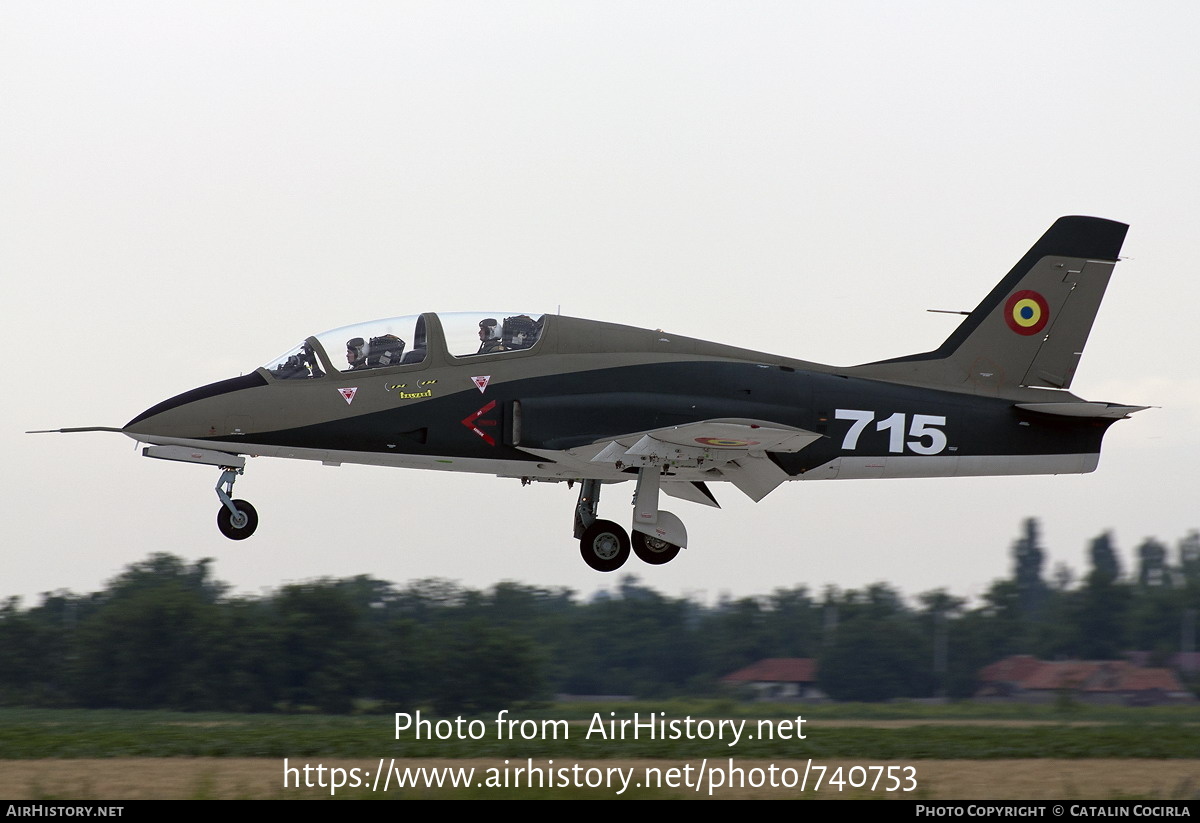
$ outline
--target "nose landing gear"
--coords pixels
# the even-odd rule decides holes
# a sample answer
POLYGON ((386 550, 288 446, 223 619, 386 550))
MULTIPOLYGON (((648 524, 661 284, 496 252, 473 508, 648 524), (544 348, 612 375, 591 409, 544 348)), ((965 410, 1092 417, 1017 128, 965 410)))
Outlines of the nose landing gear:
POLYGON ((227 507, 223 506, 217 511, 217 524, 219 529, 224 536, 233 540, 242 540, 252 535, 257 528, 258 516, 253 506, 244 500, 234 498, 231 502, 237 510, 237 514, 232 514, 227 507))
POLYGON ((233 486, 237 476, 244 473, 245 457, 226 452, 175 445, 156 445, 143 448, 143 456, 177 462, 217 466, 223 471, 215 489, 222 506, 217 515, 217 525, 223 536, 233 540, 242 540, 251 536, 257 528, 258 518, 256 510, 247 501, 231 498, 233 486))
POLYGON ((233 540, 241 540, 250 537, 258 526, 258 515, 253 506, 243 499, 232 499, 231 495, 236 477, 244 472, 244 468, 236 467, 222 466, 222 476, 214 489, 223 506, 217 511, 217 525, 223 536, 233 540))

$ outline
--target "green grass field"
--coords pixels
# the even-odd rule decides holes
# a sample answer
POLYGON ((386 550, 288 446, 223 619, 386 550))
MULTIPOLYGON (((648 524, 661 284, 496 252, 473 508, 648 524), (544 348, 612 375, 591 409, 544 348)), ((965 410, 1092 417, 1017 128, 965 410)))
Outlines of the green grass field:
POLYGON ((0 709, 0 759, 150 757, 272 757, 435 758, 564 757, 593 759, 678 758, 731 755, 743 758, 868 758, 873 760, 1035 758, 1194 758, 1200 756, 1200 708, 1074 708, 955 705, 934 708, 912 704, 792 706, 688 701, 655 703, 563 704, 507 714, 506 719, 536 721, 540 732, 534 739, 498 739, 495 715, 482 716, 474 729, 481 739, 414 739, 411 730, 396 738, 392 713, 345 716, 190 713, 89 710, 0 709), (644 719, 724 718, 745 722, 742 738, 732 747, 726 739, 648 739, 644 729, 637 740, 587 735, 594 714, 606 721, 631 718, 636 711, 644 719), (794 723, 782 727, 789 739, 750 739, 763 719, 773 725, 803 715, 805 739, 797 739, 794 723), (541 720, 567 722, 545 727, 548 739, 541 739, 541 720))
POLYGON ((532 730, 556 729, 558 739, 498 740, 494 714, 478 718, 481 740, 416 740, 409 732, 396 739, 393 714, 321 715, 262 715, 94 710, 0 709, 0 797, 37 800, 388 798, 761 798, 1048 799, 1198 799, 1200 787, 1200 707, 1152 709, 952 705, 773 705, 694 701, 556 705, 506 715, 532 730), (913 769, 916 790, 904 792, 824 785, 819 791, 767 786, 722 786, 711 792, 676 786, 652 787, 634 782, 620 794, 610 787, 489 787, 482 776, 491 771, 510 773, 531 760, 540 767, 572 765, 600 772, 619 769, 639 776, 687 767, 716 771, 734 764, 743 770, 777 768, 803 772, 810 762, 829 771, 854 767, 913 769), (374 774, 383 769, 476 769, 470 786, 375 791, 364 786, 330 789, 285 786, 284 759, 293 767, 316 764, 374 774), (603 739, 586 735, 597 713, 602 720, 630 718, 634 713, 668 720, 688 717, 745 721, 742 739, 731 747, 723 740, 603 739), (750 740, 763 720, 795 737, 797 714, 805 717, 804 739, 750 740))

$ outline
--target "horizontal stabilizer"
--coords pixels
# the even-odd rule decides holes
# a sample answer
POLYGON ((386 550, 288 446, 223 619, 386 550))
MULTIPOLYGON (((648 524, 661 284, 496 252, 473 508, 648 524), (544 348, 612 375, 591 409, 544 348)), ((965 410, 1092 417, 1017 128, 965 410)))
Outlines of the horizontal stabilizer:
POLYGON ((1024 403, 1015 404, 1016 408, 1044 414, 1066 417, 1123 419, 1134 413, 1150 407, 1144 406, 1135 406, 1096 402, 1077 401, 1070 402, 1024 403))

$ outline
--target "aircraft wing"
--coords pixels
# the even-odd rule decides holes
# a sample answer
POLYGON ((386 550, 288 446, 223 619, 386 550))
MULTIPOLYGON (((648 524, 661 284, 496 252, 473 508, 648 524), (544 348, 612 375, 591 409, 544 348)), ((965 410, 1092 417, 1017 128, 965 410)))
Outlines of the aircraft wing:
MULTIPOLYGON (((705 485, 705 481, 729 481, 754 500, 760 500, 790 477, 770 457, 770 453, 793 453, 801 450, 822 437, 819 433, 760 420, 721 418, 623 435, 556 453, 559 461, 573 464, 584 477, 602 475, 604 479, 625 479, 629 470, 651 465, 667 466, 671 470, 662 480, 662 490, 672 496, 712 506, 718 505, 705 485)), ((549 457, 549 453, 541 450, 525 449, 536 454, 549 457)))
POLYGON ((664 493, 677 498, 712 507, 721 508, 715 497, 703 481, 678 481, 676 482, 661 482, 661 488, 664 493))
MULTIPOLYGON (((822 436, 806 430, 761 421, 728 418, 703 421, 654 430, 642 434, 634 448, 641 447, 637 454, 652 448, 658 454, 663 452, 658 446, 640 442, 648 437, 654 443, 693 449, 698 447, 709 452, 798 452, 822 436)), ((633 439, 632 436, 617 441, 633 439)))

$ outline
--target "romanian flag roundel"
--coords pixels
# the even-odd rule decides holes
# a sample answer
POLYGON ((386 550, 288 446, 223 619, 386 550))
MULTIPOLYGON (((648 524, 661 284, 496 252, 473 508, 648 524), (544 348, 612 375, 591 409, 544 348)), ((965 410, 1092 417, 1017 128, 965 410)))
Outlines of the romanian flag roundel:
POLYGON ((1037 292, 1029 290, 1021 290, 1010 296, 1005 305, 1005 321, 1012 330, 1022 335, 1033 335, 1043 330, 1049 319, 1049 307, 1044 297, 1037 292))

